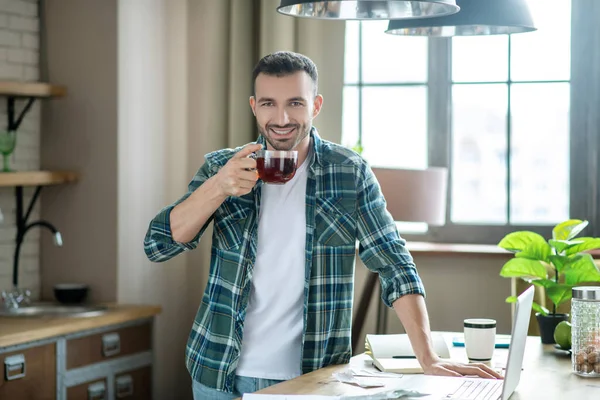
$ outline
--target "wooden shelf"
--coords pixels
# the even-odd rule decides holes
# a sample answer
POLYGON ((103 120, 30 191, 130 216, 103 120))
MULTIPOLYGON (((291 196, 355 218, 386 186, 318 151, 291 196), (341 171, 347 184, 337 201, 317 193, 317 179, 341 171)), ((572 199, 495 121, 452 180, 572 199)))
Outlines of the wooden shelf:
POLYGON ((0 172, 0 187, 31 186, 44 186, 61 184, 74 182, 78 180, 78 174, 66 171, 26 171, 22 172, 0 172))
POLYGON ((40 98, 55 97, 61 97, 66 95, 66 86, 55 85, 39 82, 28 82, 6 81, 0 81, 0 96, 27 97, 36 97, 40 98))

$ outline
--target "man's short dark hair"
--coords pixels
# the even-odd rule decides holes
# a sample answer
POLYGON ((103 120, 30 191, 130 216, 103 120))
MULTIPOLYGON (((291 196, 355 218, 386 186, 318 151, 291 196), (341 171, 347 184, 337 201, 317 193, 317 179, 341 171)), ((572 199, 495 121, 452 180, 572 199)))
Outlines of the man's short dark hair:
POLYGON ((288 51, 280 51, 264 56, 256 65, 253 72, 253 87, 254 95, 256 95, 256 80, 258 75, 262 73, 268 75, 280 77, 291 75, 297 72, 302 71, 306 72, 311 78, 314 88, 314 97, 318 92, 318 73, 317 68, 313 61, 307 57, 301 54, 288 51))

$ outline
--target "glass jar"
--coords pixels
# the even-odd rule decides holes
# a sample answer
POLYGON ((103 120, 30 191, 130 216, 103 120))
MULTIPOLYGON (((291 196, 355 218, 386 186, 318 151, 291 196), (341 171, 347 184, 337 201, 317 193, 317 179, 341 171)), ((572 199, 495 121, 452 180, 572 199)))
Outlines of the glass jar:
POLYGON ((600 377, 600 287, 586 286, 572 288, 571 318, 572 330, 572 364, 573 372, 584 377, 600 377))

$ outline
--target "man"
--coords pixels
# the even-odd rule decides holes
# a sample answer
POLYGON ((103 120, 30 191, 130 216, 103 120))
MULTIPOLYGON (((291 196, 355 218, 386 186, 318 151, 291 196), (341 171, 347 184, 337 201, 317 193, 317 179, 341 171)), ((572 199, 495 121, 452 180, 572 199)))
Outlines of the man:
POLYGON ((351 323, 356 240, 360 244, 359 255, 369 269, 379 274, 383 291, 382 300, 395 310, 408 334, 417 357, 427 374, 450 375, 471 374, 489 378, 500 376, 484 365, 466 365, 443 362, 434 353, 424 298, 425 292, 412 259, 389 214, 378 184, 366 162, 357 154, 346 148, 321 139, 311 123, 321 110, 323 99, 317 90, 317 67, 306 57, 292 52, 278 52, 262 58, 254 69, 254 92, 249 101, 260 135, 257 141, 241 148, 219 150, 206 155, 206 160, 191 182, 187 193, 175 203, 164 208, 150 223, 144 245, 148 259, 158 262, 165 261, 186 250, 194 249, 209 222, 214 221, 209 279, 188 340, 186 354, 187 367, 192 377, 195 399, 230 399, 332 364, 347 363, 351 355, 351 323), (293 179, 283 185, 270 185, 258 180, 255 160, 249 156, 264 146, 268 149, 298 150, 298 169, 293 179))

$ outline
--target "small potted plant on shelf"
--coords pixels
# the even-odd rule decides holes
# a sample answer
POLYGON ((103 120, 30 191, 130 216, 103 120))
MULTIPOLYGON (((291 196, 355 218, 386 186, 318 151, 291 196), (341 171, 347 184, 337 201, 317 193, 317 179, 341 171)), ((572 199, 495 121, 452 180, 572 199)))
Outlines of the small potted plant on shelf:
MULTIPOLYGON (((552 239, 547 240, 539 234, 529 231, 516 231, 505 236, 499 243, 498 246, 514 253, 515 257, 506 262, 500 272, 501 276, 509 278, 519 278, 527 282, 544 288, 547 296, 553 304, 551 311, 536 302, 533 305, 540 330, 542 343, 554 343, 554 330, 557 324, 564 320, 568 320, 569 315, 564 313, 557 313, 557 308, 571 299, 572 287, 585 283, 600 282, 600 271, 591 254, 586 253, 591 250, 600 249, 600 238, 586 237, 575 238, 588 226, 588 221, 571 219, 554 226, 552 233, 552 239)), ((505 301, 512 303, 516 301, 516 296, 509 296, 505 301)))

